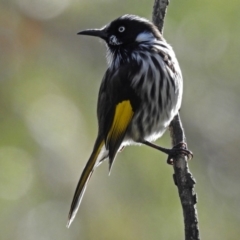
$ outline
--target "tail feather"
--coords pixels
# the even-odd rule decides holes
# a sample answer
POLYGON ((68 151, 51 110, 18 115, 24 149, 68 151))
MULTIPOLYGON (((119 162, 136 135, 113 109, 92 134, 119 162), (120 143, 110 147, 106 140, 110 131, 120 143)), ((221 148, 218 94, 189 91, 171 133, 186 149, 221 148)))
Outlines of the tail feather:
POLYGON ((95 143, 95 145, 92 153, 85 167, 84 168, 81 176, 75 191, 71 206, 68 217, 68 221, 67 226, 69 228, 71 224, 75 217, 81 202, 83 196, 87 186, 87 184, 94 170, 100 163, 103 159, 107 157, 107 153, 105 148, 104 145, 104 140, 98 138, 95 143))

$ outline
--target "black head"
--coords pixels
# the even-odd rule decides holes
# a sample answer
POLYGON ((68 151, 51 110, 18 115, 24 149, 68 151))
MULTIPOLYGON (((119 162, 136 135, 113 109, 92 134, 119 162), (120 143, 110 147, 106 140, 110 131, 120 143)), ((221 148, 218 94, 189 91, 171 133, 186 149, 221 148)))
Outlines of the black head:
POLYGON ((144 42, 150 41, 154 39, 162 39, 162 37, 155 25, 146 19, 137 16, 131 15, 125 15, 118 18, 110 23, 104 27, 100 29, 91 29, 82 31, 77 34, 95 36, 104 39, 110 48, 135 44, 140 44, 144 42))

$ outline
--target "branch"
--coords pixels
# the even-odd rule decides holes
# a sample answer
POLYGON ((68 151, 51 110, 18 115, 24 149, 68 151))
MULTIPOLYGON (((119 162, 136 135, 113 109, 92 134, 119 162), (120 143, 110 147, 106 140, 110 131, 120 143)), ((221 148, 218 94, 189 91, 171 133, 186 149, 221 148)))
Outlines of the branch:
MULTIPOLYGON (((195 181, 189 169, 187 160, 185 156, 179 155, 173 159, 173 164, 174 172, 173 176, 175 185, 177 186, 180 199, 183 210, 184 221, 185 231, 185 240, 200 240, 199 233, 198 221, 197 210, 195 206, 197 202, 197 198, 194 189, 195 181)), ((166 13, 167 7, 169 3, 169 0, 155 0, 153 8, 153 13, 152 20, 153 18, 153 23, 157 26, 161 33, 163 32, 163 28, 164 20, 166 13)), ((177 144, 182 142, 186 142, 184 131, 179 114, 177 114, 170 124, 169 128, 173 146, 177 145, 177 144)))
MULTIPOLYGON (((173 159, 173 163, 174 171, 173 177, 175 185, 177 186, 180 199, 182 205, 183 211, 185 230, 185 240, 200 240, 199 233, 198 221, 197 210, 195 206, 197 202, 197 198, 194 190, 195 180, 189 170, 188 163, 186 157, 187 156, 179 155, 173 159)), ((180 118, 179 114, 175 116, 175 117, 170 124, 169 128, 173 146, 181 142, 186 142, 184 132, 180 118)))
POLYGON ((153 23, 157 26, 160 32, 163 33, 163 29, 165 14, 166 16, 167 7, 169 4, 169 0, 155 0, 153 8, 152 19, 153 23))

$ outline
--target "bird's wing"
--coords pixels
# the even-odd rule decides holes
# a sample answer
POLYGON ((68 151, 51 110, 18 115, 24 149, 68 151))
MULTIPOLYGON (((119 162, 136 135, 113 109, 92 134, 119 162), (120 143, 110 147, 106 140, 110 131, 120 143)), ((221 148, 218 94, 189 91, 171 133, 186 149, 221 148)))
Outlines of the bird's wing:
POLYGON ((120 67, 115 71, 108 69, 103 79, 100 89, 99 94, 97 111, 98 115, 99 131, 99 135, 102 135, 105 140, 106 149, 109 151, 109 171, 110 171, 116 154, 121 145, 124 138, 129 125, 137 109, 140 104, 140 100, 136 91, 132 87, 132 80, 134 76, 136 76, 137 72, 140 71, 138 63, 127 63, 120 67))
POLYGON ((75 191, 70 210, 68 218, 68 222, 67 226, 69 227, 77 212, 79 207, 88 182, 94 170, 101 162, 104 158, 109 157, 109 165, 111 170, 111 168, 114 158, 122 142, 129 124, 140 102, 136 94, 131 87, 132 74, 136 73, 136 66, 132 64, 130 65, 125 65, 113 73, 109 69, 105 75, 102 82, 99 93, 97 110, 98 116, 99 132, 91 155, 84 168, 75 191))

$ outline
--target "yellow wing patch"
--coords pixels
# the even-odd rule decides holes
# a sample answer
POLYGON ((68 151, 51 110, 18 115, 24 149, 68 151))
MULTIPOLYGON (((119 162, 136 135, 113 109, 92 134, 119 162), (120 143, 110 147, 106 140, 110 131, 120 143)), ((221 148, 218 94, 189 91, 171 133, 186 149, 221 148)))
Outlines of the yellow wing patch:
POLYGON ((126 100, 121 102, 116 106, 115 113, 112 125, 107 137, 108 140, 113 138, 115 140, 121 135, 125 132, 132 118, 134 113, 130 102, 129 100, 126 100))

